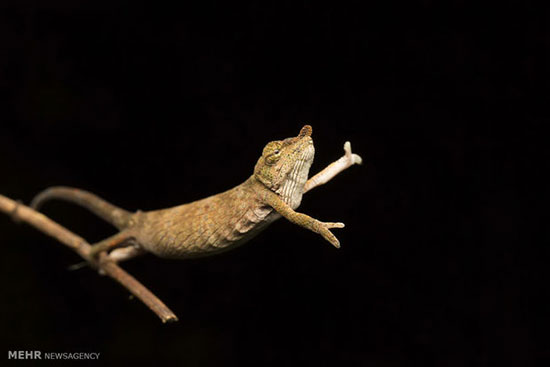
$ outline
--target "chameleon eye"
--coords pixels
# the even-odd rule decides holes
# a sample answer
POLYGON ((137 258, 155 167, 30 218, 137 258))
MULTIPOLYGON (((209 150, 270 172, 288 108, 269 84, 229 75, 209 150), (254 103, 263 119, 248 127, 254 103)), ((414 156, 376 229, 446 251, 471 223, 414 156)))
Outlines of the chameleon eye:
POLYGON ((275 152, 269 155, 265 158, 267 165, 272 165, 276 163, 279 159, 280 157, 278 153, 276 153, 280 151, 276 150, 275 152))

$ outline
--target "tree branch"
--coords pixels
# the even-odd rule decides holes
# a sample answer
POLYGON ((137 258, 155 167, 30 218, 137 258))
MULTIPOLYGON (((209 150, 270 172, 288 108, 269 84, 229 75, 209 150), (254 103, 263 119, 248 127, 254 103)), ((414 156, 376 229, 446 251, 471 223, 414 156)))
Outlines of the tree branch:
POLYGON ((362 165, 362 159, 359 155, 352 153, 351 149, 351 145, 349 141, 345 141, 344 147, 345 155, 336 161, 332 163, 324 169, 312 177, 306 182, 304 190, 304 194, 310 190, 325 183, 329 181, 342 171, 348 168, 354 164, 362 165))
POLYGON ((118 282, 151 309, 164 323, 178 321, 177 316, 156 296, 138 281, 106 256, 101 256, 99 261, 91 259, 89 255, 91 246, 84 239, 68 230, 44 215, 30 208, 0 194, 0 211, 12 216, 13 220, 20 220, 25 222, 69 247, 99 271, 109 276, 118 282))

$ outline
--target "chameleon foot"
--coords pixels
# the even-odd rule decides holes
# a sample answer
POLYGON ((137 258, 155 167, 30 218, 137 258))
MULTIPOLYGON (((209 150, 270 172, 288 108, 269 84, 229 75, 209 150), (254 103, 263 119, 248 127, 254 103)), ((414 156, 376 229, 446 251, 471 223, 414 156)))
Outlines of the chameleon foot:
POLYGON ((89 255, 92 260, 97 260, 100 254, 100 253, 108 251, 133 238, 127 233, 123 232, 120 232, 116 234, 91 246, 89 255))
POLYGON ((314 230, 322 236, 326 240, 332 244, 335 248, 340 248, 340 244, 339 240, 335 237, 329 229, 332 228, 344 228, 346 224, 339 222, 324 222, 316 221, 314 225, 314 230))

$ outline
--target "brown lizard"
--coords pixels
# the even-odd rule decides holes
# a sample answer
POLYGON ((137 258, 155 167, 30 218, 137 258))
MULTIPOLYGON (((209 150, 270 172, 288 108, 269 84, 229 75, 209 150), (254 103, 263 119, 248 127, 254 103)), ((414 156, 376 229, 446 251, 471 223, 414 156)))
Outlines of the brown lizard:
POLYGON ((87 191, 66 187, 52 187, 37 195, 30 206, 38 209, 46 200, 61 199, 81 205, 118 228, 118 233, 94 245, 91 252, 92 259, 96 259, 100 253, 109 251, 108 259, 115 261, 125 260, 140 254, 148 252, 164 258, 187 258, 211 255, 232 249, 250 239, 274 221, 282 216, 292 222, 319 234, 336 247, 340 247, 339 240, 331 233, 330 228, 344 228, 344 223, 323 222, 294 210, 300 205, 303 193, 326 182, 343 170, 356 163, 361 164, 361 157, 352 153, 349 141, 344 145, 345 155, 309 180, 308 175, 314 156, 314 149, 311 126, 305 125, 298 136, 268 143, 256 164, 252 175, 243 183, 227 191, 190 203, 165 209, 133 213, 117 207, 87 191))

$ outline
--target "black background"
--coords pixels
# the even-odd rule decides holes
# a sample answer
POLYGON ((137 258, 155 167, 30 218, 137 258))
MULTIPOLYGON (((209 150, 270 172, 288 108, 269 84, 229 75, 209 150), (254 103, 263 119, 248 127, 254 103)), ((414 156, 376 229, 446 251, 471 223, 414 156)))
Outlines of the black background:
MULTIPOLYGON (((205 2, 176 9, 122 3, 101 9, 97 4, 53 1, 46 7, 31 3, 14 7, 3 6, 0 15, 0 126, 0 193, 27 202, 46 186, 67 185, 88 189, 127 209, 155 209, 192 201, 227 189, 247 179, 266 142, 295 135, 304 123, 312 124, 316 151, 313 173, 339 157, 347 139, 366 164, 352 168, 305 197, 299 210, 325 221, 345 221, 347 228, 335 231, 343 246, 337 251, 318 236, 281 219, 246 246, 216 257, 189 261, 170 261, 147 256, 123 265, 170 306, 181 321, 167 326, 114 282, 87 269, 70 272, 65 269, 80 260, 73 252, 26 225, 16 225, 6 216, 0 217, 1 335, 5 361, 9 350, 40 350, 44 352, 101 352, 101 365, 142 361, 207 366, 254 364, 259 365, 479 366, 498 365, 529 366, 548 362, 548 235, 538 212, 546 196, 539 194, 547 168, 546 136, 537 130, 547 121, 548 33, 546 11, 515 1, 483 5, 452 1, 444 6, 432 1, 386 2, 327 6, 304 1, 278 5, 205 2)), ((93 243, 115 232, 83 209, 54 201, 43 211, 93 243)))

